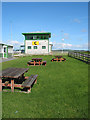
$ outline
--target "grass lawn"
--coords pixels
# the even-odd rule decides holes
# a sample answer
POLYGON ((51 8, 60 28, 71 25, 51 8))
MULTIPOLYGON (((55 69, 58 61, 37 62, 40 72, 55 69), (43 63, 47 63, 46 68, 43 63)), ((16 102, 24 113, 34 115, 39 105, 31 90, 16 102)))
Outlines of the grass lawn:
POLYGON ((10 67, 16 67, 29 68, 29 70, 25 75, 25 76, 29 76, 32 74, 38 74, 37 84, 34 84, 30 94, 15 92, 14 93, 8 92, 2 92, 2 109, 3 107, 2 113, 2 117, 5 118, 87 118, 88 116, 88 66, 87 64, 83 62, 67 56, 64 57, 67 59, 65 62, 53 62, 49 61, 55 56, 33 56, 27 57, 29 56, 25 57, 20 57, 20 58, 2 63, 2 68, 4 69, 10 67), (42 59, 47 61, 47 65, 45 66, 27 66, 27 61, 32 60, 30 59, 34 57, 40 57, 44 58, 42 59))

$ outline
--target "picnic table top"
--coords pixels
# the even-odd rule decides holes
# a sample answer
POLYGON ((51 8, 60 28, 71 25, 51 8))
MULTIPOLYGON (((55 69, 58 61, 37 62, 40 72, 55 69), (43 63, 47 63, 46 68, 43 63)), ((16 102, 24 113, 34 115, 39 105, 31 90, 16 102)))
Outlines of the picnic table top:
POLYGON ((62 56, 54 56, 57 58, 62 58, 62 56))
POLYGON ((11 78, 18 78, 23 74, 29 70, 29 68, 8 68, 6 69, 1 72, 0 73, 0 77, 11 78))
POLYGON ((32 58, 32 60, 42 60, 42 58, 32 58))

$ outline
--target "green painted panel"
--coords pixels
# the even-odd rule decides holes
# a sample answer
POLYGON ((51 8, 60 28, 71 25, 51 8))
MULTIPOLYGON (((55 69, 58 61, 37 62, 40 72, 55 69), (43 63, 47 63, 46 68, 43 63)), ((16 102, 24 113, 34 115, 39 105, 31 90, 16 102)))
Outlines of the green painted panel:
POLYGON ((7 51, 7 56, 6 56, 8 59, 8 45, 6 49, 7 51))
POLYGON ((4 58, 7 58, 7 47, 4 47, 4 58))
POLYGON ((4 58, 8 57, 7 56, 7 53, 4 53, 4 58))

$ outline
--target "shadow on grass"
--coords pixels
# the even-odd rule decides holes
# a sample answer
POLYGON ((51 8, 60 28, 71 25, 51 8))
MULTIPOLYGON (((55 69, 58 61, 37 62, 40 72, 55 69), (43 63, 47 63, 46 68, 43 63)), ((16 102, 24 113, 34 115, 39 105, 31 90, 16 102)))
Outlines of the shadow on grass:
MULTIPOLYGON (((19 87, 21 88, 17 87, 14 87, 14 92, 27 92, 28 90, 28 88, 24 87, 19 87)), ((2 90, 7 92, 11 92, 11 87, 6 86, 2 86, 2 90)), ((33 87, 34 83, 31 85, 31 89, 33 87)))

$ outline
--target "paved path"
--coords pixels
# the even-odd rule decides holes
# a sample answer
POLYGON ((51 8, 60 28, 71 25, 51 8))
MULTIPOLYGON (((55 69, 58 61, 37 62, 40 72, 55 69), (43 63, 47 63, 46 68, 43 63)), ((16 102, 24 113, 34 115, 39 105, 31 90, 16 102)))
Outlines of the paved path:
POLYGON ((1 59, 0 57, 0 63, 13 60, 16 59, 18 58, 13 58, 1 59))

